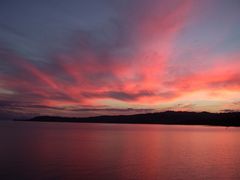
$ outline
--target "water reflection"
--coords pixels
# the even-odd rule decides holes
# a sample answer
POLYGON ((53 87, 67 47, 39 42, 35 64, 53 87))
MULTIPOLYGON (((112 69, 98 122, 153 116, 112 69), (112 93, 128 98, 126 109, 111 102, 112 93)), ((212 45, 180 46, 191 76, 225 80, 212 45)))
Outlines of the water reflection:
POLYGON ((240 179, 240 173, 237 168, 240 166, 240 143, 239 139, 240 132, 240 128, 233 128, 227 129, 223 127, 179 126, 143 125, 125 125, 103 124, 46 123, 37 123, 17 122, 13 123, 7 122, 0 127, 0 176, 5 178, 46 179, 56 178, 61 179, 94 179, 197 179, 240 179))

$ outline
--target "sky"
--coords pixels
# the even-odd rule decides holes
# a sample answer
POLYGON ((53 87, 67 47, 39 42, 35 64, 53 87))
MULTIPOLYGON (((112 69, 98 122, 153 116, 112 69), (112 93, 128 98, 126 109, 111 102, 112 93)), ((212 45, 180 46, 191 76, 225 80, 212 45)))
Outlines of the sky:
POLYGON ((43 0, 39 1, 27 0, 0 0, 0 119, 30 117, 40 115, 75 116, 86 116, 124 114, 132 114, 172 110, 177 111, 200 111, 219 112, 240 111, 240 0, 91 0, 43 0))

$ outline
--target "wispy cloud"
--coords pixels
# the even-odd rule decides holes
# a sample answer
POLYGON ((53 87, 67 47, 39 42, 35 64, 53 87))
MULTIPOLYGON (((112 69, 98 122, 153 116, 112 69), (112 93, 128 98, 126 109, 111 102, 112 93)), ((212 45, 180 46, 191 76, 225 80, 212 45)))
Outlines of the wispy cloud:
MULTIPOLYGON (((185 33, 199 10, 195 2, 191 0, 177 1, 147 1, 141 0, 137 6, 135 2, 126 2, 120 5, 118 0, 108 4, 110 10, 115 12, 109 20, 104 20, 101 25, 94 21, 96 28, 82 26, 78 30, 68 31, 62 48, 53 51, 50 47, 45 60, 39 60, 35 57, 27 56, 14 48, 9 48, 4 42, 0 49, 0 99, 1 113, 8 111, 16 113, 28 114, 30 112, 35 114, 58 113, 69 115, 89 115, 105 113, 133 113, 154 111, 153 106, 165 103, 170 103, 170 109, 192 110, 196 108, 192 94, 205 92, 205 98, 217 99, 225 93, 225 99, 233 98, 240 91, 240 64, 239 59, 240 55, 236 50, 218 53, 216 43, 210 45, 206 42, 206 48, 200 48, 194 45, 191 49, 187 50, 188 46, 180 42, 180 38, 190 39, 194 37, 185 33), (179 98, 186 103, 178 103, 179 98), (116 102, 114 105, 108 100, 116 102)), ((12 33, 18 30, 9 29, 7 24, 1 28, 12 33)), ((223 38, 219 42, 225 42, 223 38)))

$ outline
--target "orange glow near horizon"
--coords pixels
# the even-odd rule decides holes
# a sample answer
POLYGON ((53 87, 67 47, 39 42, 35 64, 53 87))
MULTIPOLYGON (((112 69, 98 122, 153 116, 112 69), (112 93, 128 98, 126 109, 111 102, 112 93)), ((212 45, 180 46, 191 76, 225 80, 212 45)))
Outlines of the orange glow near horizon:
MULTIPOLYGON (((193 0, 186 0, 176 3, 161 2, 144 3, 133 11, 127 7, 123 14, 120 10, 116 22, 119 32, 110 26, 111 33, 105 34, 101 31, 96 36, 81 32, 74 34, 74 38, 69 39, 69 49, 62 51, 53 51, 43 60, 32 59, 12 49, 1 48, 0 55, 3 69, 0 73, 0 105, 8 111, 15 108, 14 112, 44 114, 56 114, 76 116, 98 114, 124 114, 142 112, 141 108, 145 112, 172 110, 203 111, 219 112, 223 110, 240 110, 239 97, 240 93, 240 55, 236 43, 228 44, 232 33, 231 28, 217 29, 218 23, 210 27, 210 23, 217 23, 211 13, 206 7, 210 7, 211 3, 194 2, 193 0), (144 4, 148 11, 144 11, 144 4), (206 14, 201 13, 204 8, 206 14)), ((229 16, 230 20, 222 19, 226 24, 236 22, 235 16, 229 16)))

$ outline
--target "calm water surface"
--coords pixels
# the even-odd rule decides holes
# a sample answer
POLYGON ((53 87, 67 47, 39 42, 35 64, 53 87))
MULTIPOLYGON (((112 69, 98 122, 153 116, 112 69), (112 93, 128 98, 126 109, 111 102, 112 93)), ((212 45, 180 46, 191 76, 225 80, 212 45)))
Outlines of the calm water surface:
POLYGON ((183 179, 240 179, 240 128, 211 127, 197 126, 175 126, 153 125, 135 125, 113 124, 93 124, 59 123, 21 122, 0 122, 0 179, 105 179, 183 179))

